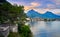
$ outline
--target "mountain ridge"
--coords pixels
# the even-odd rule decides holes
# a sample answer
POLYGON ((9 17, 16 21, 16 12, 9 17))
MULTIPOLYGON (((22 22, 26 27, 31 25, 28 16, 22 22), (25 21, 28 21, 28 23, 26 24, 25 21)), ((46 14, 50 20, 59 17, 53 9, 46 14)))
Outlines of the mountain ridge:
POLYGON ((60 16, 53 13, 49 11, 45 11, 47 12, 43 14, 38 13, 37 11, 32 10, 28 11, 28 13, 26 15, 31 18, 38 18, 36 17, 41 18, 60 18, 60 16))

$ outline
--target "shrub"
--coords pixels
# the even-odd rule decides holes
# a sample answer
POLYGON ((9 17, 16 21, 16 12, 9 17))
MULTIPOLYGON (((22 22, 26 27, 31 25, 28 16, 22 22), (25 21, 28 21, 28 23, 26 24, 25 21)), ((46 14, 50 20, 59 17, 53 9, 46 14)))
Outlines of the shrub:
POLYGON ((29 26, 24 25, 22 26, 18 25, 18 31, 21 36, 22 37, 32 37, 32 34, 30 29, 29 26))

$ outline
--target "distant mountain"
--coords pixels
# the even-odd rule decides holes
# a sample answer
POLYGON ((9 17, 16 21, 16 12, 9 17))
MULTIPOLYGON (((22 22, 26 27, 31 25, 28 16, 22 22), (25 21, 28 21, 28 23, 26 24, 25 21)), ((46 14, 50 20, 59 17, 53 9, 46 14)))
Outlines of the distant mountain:
POLYGON ((60 18, 60 16, 57 15, 49 11, 48 11, 42 15, 44 16, 42 17, 47 18, 60 18))
POLYGON ((31 11, 28 11, 26 15, 31 18, 35 18, 40 16, 41 14, 33 10, 29 10, 31 11))
POLYGON ((39 13, 33 10, 32 10, 28 11, 28 13, 26 15, 31 18, 52 18, 50 19, 56 18, 60 18, 60 16, 57 15, 52 13, 53 12, 47 11, 46 13, 42 14, 39 13))

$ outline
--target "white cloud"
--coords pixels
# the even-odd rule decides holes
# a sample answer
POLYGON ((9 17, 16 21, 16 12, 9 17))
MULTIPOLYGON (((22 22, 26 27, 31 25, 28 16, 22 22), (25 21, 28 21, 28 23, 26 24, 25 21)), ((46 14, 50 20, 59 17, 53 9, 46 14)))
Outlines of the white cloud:
POLYGON ((24 8, 25 10, 34 9, 42 4, 35 2, 31 2, 30 4, 32 5, 28 6, 24 6, 24 8))
POLYGON ((47 8, 53 9, 57 8, 56 5, 52 4, 47 4, 47 8))
POLYGON ((42 4, 35 2, 31 2, 31 5, 35 7, 40 6, 42 4))
POLYGON ((60 5, 60 0, 54 0, 56 4, 56 5, 60 5))

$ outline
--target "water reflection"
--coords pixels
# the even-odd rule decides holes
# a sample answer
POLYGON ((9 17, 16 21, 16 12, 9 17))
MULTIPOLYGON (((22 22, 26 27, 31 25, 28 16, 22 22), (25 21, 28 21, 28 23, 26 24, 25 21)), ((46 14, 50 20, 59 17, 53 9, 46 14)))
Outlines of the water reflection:
POLYGON ((32 33, 33 31, 34 37, 60 37, 60 21, 34 21, 36 22, 32 21, 34 22, 30 22, 31 29, 32 33))

